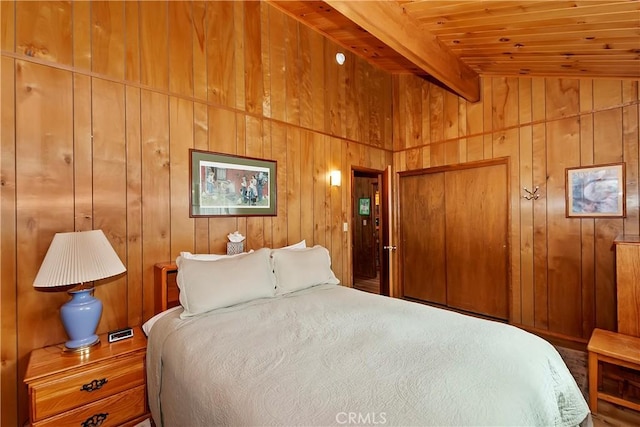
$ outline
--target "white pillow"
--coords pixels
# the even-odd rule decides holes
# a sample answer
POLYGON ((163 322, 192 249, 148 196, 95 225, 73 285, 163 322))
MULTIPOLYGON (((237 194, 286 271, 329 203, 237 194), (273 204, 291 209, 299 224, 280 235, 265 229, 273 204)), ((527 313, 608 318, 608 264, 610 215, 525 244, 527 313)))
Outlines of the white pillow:
POLYGON ((270 266, 270 250, 262 249, 251 253, 241 254, 216 260, 197 260, 178 257, 177 262, 178 269, 177 282, 180 291, 179 298, 184 310, 179 316, 183 319, 201 314, 218 308, 225 307, 260 298, 273 297, 275 292, 275 281, 270 266))
POLYGON ((204 260, 216 260, 228 258, 237 256, 242 255, 253 252, 253 250, 248 251, 250 252, 245 252, 237 254, 230 255, 222 254, 194 254, 190 252, 180 252, 180 256, 185 259, 204 260))
POLYGON ((276 280, 276 294, 280 295, 321 284, 339 284, 339 281, 331 269, 331 263, 329 250, 319 245, 309 248, 282 251, 280 250, 272 251, 272 263, 276 280))
POLYGON ((303 239, 303 240, 295 244, 286 246, 278 249, 303 249, 307 247, 306 244, 306 239, 303 239))

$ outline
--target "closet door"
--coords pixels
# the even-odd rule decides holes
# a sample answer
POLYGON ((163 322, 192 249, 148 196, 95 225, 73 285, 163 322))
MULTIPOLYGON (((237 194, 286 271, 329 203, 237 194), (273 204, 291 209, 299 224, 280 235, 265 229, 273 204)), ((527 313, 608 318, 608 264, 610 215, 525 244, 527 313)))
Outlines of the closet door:
POLYGON ((446 247, 447 301, 448 306, 503 319, 508 319, 508 191, 508 169, 506 164, 494 164, 486 166, 450 171, 445 174, 446 247))
POLYGON ((401 210, 400 215, 400 243, 399 247, 401 264, 403 295, 410 298, 442 304, 446 304, 445 224, 444 172, 401 177, 399 193, 401 210))

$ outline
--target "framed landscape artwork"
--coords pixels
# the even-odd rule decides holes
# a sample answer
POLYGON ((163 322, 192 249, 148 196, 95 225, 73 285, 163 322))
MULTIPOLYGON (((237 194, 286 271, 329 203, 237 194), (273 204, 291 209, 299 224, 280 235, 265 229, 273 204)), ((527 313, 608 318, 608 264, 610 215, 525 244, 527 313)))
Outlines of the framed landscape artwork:
POLYGON ((275 216, 277 212, 276 207, 277 196, 276 191, 276 161, 266 160, 190 149, 190 217, 241 216, 275 216))
POLYGON ((626 217, 625 180, 625 163, 615 163, 595 166, 566 168, 566 217, 626 217))

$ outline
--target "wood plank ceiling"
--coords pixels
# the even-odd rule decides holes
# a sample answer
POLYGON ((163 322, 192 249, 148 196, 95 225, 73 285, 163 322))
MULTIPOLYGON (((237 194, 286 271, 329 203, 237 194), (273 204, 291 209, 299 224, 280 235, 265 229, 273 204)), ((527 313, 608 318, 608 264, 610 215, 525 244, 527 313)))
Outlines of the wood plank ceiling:
POLYGON ((348 50, 364 58, 375 66, 394 74, 407 73, 431 76, 469 100, 475 99, 475 90, 468 88, 468 80, 474 78, 466 69, 481 76, 513 76, 518 75, 640 79, 640 0, 583 0, 575 1, 555 0, 521 1, 479 0, 462 1, 452 0, 388 0, 351 2, 345 1, 302 1, 278 0, 271 3, 300 21, 324 34, 348 50), (429 46, 427 58, 414 46, 429 46))

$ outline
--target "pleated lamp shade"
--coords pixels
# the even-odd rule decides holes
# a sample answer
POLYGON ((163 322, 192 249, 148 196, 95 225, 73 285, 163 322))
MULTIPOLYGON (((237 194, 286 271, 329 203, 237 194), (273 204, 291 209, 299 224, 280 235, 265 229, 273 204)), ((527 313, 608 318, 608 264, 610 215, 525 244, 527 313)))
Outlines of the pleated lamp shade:
MULTIPOLYGON (((59 233, 55 235, 39 271, 34 281, 34 287, 56 287, 86 283, 124 273, 126 269, 104 234, 100 229, 91 231, 59 233)), ((68 291, 72 298, 60 308, 61 319, 70 340, 65 343, 67 349, 75 351, 85 350, 99 342, 99 337, 95 334, 102 311, 102 303, 93 296, 93 284, 89 286, 74 288, 68 291)))
POLYGON ((90 231, 59 233, 55 235, 34 282, 34 287, 51 287, 85 283, 113 276, 125 272, 126 269, 101 229, 90 231))

